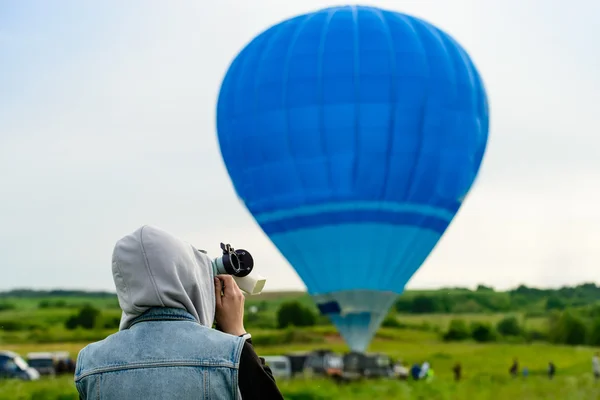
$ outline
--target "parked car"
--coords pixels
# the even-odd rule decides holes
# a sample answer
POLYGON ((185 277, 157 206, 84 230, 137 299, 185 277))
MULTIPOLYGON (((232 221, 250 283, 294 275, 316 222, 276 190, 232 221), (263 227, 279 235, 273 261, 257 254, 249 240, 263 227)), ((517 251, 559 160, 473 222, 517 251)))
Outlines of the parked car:
POLYGON ((8 351, 0 351, 0 379, 19 379, 31 381, 40 379, 40 374, 33 368, 31 368, 24 359, 16 353, 8 351))
POLYGON ((55 362, 55 358, 53 354, 49 352, 37 352, 27 354, 27 362, 29 366, 37 370, 41 376, 56 376, 55 362))
POLYGON ((292 353, 287 353, 285 356, 289 358, 291 365, 291 372, 293 376, 304 374, 306 365, 310 352, 296 352, 292 353))
POLYGON ((265 362, 267 366, 269 366, 275 378, 290 378, 292 375, 292 371, 290 359, 286 356, 264 356, 265 362))

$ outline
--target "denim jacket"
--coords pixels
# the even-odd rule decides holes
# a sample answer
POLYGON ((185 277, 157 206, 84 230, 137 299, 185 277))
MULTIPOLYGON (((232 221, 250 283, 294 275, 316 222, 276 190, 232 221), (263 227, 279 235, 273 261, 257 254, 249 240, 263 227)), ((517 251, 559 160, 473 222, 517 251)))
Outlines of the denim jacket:
POLYGON ((187 310, 172 308, 152 308, 135 319, 129 328, 118 332, 99 342, 90 344, 79 352, 75 374, 76 387, 82 399, 141 399, 145 400, 162 399, 239 399, 238 378, 239 362, 244 343, 244 339, 217 331, 199 324, 187 310))

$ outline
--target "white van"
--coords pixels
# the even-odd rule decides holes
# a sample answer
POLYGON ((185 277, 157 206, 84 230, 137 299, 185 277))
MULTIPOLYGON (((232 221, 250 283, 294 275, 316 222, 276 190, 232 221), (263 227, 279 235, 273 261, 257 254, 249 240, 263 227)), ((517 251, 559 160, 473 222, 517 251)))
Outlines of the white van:
POLYGON ((27 354, 27 361, 29 366, 37 370, 40 375, 45 376, 52 376, 52 377, 56 375, 55 364, 55 360, 54 355, 50 352, 37 352, 27 354))
POLYGON ((289 358, 285 356, 264 356, 265 363, 271 370, 275 378, 291 378, 292 374, 291 362, 289 358))

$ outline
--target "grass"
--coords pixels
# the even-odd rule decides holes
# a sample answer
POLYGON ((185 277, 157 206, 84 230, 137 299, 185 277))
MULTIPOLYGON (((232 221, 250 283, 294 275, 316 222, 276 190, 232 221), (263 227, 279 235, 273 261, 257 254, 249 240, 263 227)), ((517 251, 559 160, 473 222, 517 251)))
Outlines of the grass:
MULTIPOLYGON (((278 383, 286 399, 357 399, 366 398, 389 399, 442 399, 463 400, 507 399, 514 400, 563 399, 568 400, 600 398, 600 388, 591 376, 591 358, 596 349, 585 347, 554 346, 547 344, 504 344, 448 343, 440 342, 434 333, 409 330, 395 330, 383 329, 368 350, 376 352, 383 352, 410 365, 415 362, 430 361, 436 375, 432 382, 415 382, 379 381, 339 386, 327 381, 298 379, 289 381, 279 379, 278 383), (509 379, 508 370, 513 357, 518 357, 521 365, 529 368, 531 375, 527 378, 509 379), (452 381, 452 367, 458 360, 463 366, 464 380, 457 384, 452 381), (557 379, 550 382, 546 376, 546 366, 551 359, 557 366, 557 379)), ((0 399, 77 399, 71 377, 55 379, 45 379, 38 382, 0 382, 0 399)), ((274 355, 326 347, 341 352, 348 351, 341 339, 325 328, 315 328, 312 333, 324 337, 326 342, 267 346, 256 346, 258 355, 274 355)), ((3 345, 4 349, 13 350, 23 355, 35 351, 69 351, 74 358, 86 342, 41 344, 35 343, 3 345)))
MULTIPOLYGON (((329 381, 296 379, 291 381, 279 380, 278 383, 286 399, 298 400, 317 399, 427 399, 477 400, 496 399, 523 400, 559 399, 571 400, 600 398, 600 382, 595 382, 591 375, 591 357, 596 350, 589 347, 571 347, 537 343, 502 342, 486 344, 467 342, 444 343, 440 339, 440 332, 445 330, 452 319, 462 319, 468 322, 486 322, 494 325, 508 314, 431 314, 427 315, 401 314, 395 316, 404 327, 400 329, 381 328, 368 351, 382 352, 409 365, 429 361, 435 371, 435 380, 428 382, 371 381, 367 383, 337 385, 329 381), (507 373, 513 357, 518 357, 521 367, 528 367, 531 375, 527 378, 510 379, 507 373), (462 363, 464 380, 458 383, 452 381, 452 366, 457 362, 462 363), (550 360, 557 365, 557 378, 553 381, 548 381, 545 368, 550 360), (419 329, 426 325, 433 329, 419 329)), ((68 351, 74 359, 82 347, 92 341, 100 340, 117 330, 101 328, 87 331, 82 329, 68 330, 64 327, 64 321, 78 311, 78 306, 89 302, 101 309, 103 321, 118 318, 121 313, 113 299, 65 297, 67 307, 39 308, 44 298, 20 299, 7 299, 18 305, 17 309, 0 310, 0 350, 13 350, 24 356, 29 352, 44 351, 68 351)), ((348 350, 332 325, 294 330, 251 329, 258 355, 276 355, 291 352, 327 348, 340 352, 348 350)), ((37 382, 0 381, 0 399, 78 399, 71 376, 57 379, 43 379, 37 382)), ((246 304, 266 308, 268 313, 274 313, 281 302, 294 299, 310 305, 310 298, 304 293, 270 293, 250 299, 246 304)), ((517 316, 527 329, 548 330, 547 318, 526 318, 524 312, 511 314, 517 316)))
MULTIPOLYGON (((532 377, 525 379, 516 379, 485 377, 457 382, 435 378, 429 382, 372 381, 368 384, 358 383, 338 385, 332 382, 323 380, 306 380, 300 379, 289 381, 279 380, 278 385, 285 398, 289 400, 369 399, 394 400, 458 400, 466 399, 487 400, 509 399, 528 400, 554 399, 577 400, 590 400, 600 397, 600 387, 589 374, 576 377, 572 376, 560 377, 552 381, 542 377, 532 377)), ((71 377, 62 377, 57 379, 45 379, 35 382, 8 381, 0 383, 0 400, 26 400, 30 399, 41 400, 78 400, 77 393, 71 377)))
POLYGON ((480 322, 495 325, 501 320, 507 316, 516 316, 527 329, 547 330, 547 317, 541 317, 527 318, 521 313, 491 313, 489 314, 424 314, 420 315, 416 314, 398 314, 397 319, 401 322, 416 325, 427 324, 438 327, 442 330, 446 330, 452 319, 461 319, 469 322, 480 322))

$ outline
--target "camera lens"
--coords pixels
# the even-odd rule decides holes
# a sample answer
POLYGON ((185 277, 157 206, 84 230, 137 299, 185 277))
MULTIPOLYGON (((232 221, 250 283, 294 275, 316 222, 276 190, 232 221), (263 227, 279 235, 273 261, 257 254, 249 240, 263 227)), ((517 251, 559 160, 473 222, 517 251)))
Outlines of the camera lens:
POLYGON ((215 265, 217 269, 217 273, 224 273, 238 277, 244 277, 250 274, 253 268, 253 259, 249 252, 243 249, 235 250, 229 245, 221 244, 221 248, 223 251, 223 255, 215 260, 215 265))
POLYGON ((244 277, 248 275, 252 272, 253 268, 253 259, 250 253, 243 249, 235 250, 236 256, 239 261, 239 266, 238 271, 235 275, 239 277, 244 277))
POLYGON ((233 275, 237 275, 238 272, 239 274, 240 268, 240 261, 237 254, 235 253, 229 253, 229 257, 230 263, 232 267, 233 273, 233 275))

